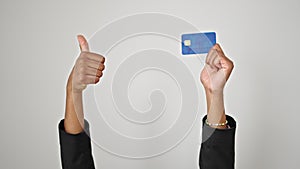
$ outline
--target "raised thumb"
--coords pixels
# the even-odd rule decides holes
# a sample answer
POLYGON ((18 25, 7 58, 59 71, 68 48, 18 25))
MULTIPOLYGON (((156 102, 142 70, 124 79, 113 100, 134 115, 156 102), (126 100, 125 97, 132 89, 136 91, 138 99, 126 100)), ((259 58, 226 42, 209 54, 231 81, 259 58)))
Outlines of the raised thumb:
POLYGON ((89 47, 88 43, 86 39, 83 35, 77 35, 77 39, 80 47, 80 50, 85 52, 89 52, 89 47))

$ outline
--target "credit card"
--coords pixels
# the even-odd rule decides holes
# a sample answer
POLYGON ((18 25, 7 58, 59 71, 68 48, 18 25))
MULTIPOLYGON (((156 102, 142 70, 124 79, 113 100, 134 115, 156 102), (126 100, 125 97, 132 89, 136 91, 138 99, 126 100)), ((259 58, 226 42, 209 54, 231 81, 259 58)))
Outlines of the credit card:
POLYGON ((211 48, 215 43, 216 45, 216 33, 214 32, 208 32, 204 33, 198 33, 186 34, 182 34, 181 38, 182 48, 182 54, 184 55, 197 54, 201 54, 208 53, 211 48))

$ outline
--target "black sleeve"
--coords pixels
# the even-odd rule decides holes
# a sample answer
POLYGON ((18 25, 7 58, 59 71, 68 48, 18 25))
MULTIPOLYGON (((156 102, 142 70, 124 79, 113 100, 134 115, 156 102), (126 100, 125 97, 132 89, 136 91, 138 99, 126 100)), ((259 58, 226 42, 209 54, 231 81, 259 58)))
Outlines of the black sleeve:
POLYGON ((228 123, 228 124, 230 128, 226 129, 218 129, 212 128, 206 124, 204 123, 207 117, 206 115, 203 119, 202 141, 200 153, 200 157, 199 163, 200 169, 234 169, 235 157, 235 136, 236 124, 235 120, 231 117, 230 116, 226 116, 228 123))
MULTIPOLYGON (((203 119, 203 124, 202 143, 200 153, 200 158, 199 163, 200 169, 234 169, 234 145, 235 135, 236 123, 232 117, 227 116, 228 123, 230 127, 229 129, 215 129, 210 127, 204 123, 206 116, 203 119)), ((89 125, 87 121, 85 121, 85 132, 80 133, 75 135, 66 133, 64 129, 64 119, 59 124, 59 134, 61 150, 61 157, 62 165, 63 169, 95 169, 92 154, 90 137, 89 136, 89 125)))
POLYGON ((91 148, 91 143, 89 135, 89 125, 87 121, 85 121, 85 132, 84 132, 77 134, 70 134, 65 132, 64 125, 64 120, 61 120, 59 124, 59 136, 60 142, 61 156, 62 168, 65 169, 95 169, 91 148))

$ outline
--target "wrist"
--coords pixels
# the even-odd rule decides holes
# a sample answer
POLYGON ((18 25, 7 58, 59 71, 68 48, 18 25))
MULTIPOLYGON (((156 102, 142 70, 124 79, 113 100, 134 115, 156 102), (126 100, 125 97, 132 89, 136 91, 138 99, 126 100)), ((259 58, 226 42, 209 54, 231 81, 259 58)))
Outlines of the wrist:
POLYGON ((80 94, 81 95, 82 94, 82 90, 76 89, 78 90, 74 90, 73 86, 71 86, 73 85, 68 83, 66 89, 67 95, 69 95, 74 94, 72 95, 77 94, 77 95, 80 94))
POLYGON ((206 89, 205 87, 205 92, 208 97, 209 95, 209 98, 214 97, 218 97, 223 96, 223 89, 214 90, 210 89, 206 89))
POLYGON ((75 98, 79 98, 77 97, 82 96, 82 92, 75 92, 71 90, 67 90, 66 93, 67 98, 71 98, 72 96, 72 101, 75 102, 78 100, 75 98))

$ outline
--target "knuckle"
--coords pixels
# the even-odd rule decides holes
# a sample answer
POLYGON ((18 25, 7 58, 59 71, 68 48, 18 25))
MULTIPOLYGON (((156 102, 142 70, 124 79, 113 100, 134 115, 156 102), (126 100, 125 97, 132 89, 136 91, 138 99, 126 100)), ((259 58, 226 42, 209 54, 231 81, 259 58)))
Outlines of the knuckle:
POLYGON ((234 67, 234 64, 232 60, 229 60, 230 65, 233 67, 234 67))
POLYGON ((105 66, 102 64, 99 65, 99 70, 104 70, 105 66))
POLYGON ((105 61, 105 57, 100 55, 100 62, 104 63, 105 61))
POLYGON ((99 76, 100 77, 102 77, 103 74, 102 71, 100 71, 99 76))
POLYGON ((101 74, 101 71, 99 70, 97 70, 96 75, 98 78, 101 74))
POLYGON ((98 83, 100 80, 100 78, 98 77, 95 78, 95 83, 98 83))

